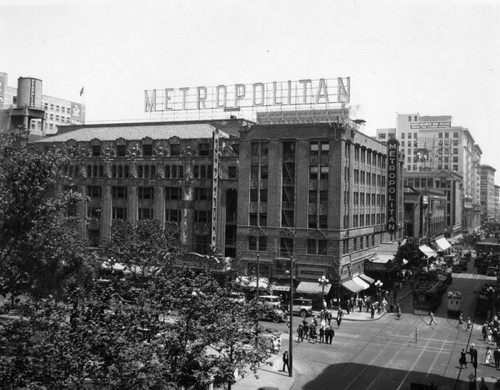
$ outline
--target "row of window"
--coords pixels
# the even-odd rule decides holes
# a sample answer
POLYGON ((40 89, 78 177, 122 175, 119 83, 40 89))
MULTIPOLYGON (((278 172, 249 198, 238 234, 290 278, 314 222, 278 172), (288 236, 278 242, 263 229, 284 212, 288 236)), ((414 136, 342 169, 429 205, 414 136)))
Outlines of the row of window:
MULTIPOLYGON (((350 253, 349 246, 351 243, 353 251, 361 250, 367 248, 375 246, 375 234, 367 235, 343 240, 343 253, 350 253)), ((325 239, 307 239, 306 254, 311 255, 328 255, 328 241, 325 239)), ((255 251, 267 251, 268 247, 267 236, 248 236, 248 250, 255 251)), ((280 238, 279 257, 284 258, 290 257, 295 254, 294 249, 295 243, 293 238, 285 238, 280 238)))
POLYGON ((376 206, 374 205, 380 206, 385 205, 385 194, 374 194, 359 192, 354 192, 353 194, 353 198, 354 206, 376 206))
MULTIPOLYGON (((449 170, 451 166, 451 169, 456 172, 458 171, 458 166, 457 164, 453 165, 443 164, 438 164, 437 167, 438 170, 449 170)), ((415 164, 413 165, 408 165, 404 168, 408 171, 420 171, 427 170, 415 164)))
MULTIPOLYGON (((380 168, 385 168, 385 157, 378 153, 367 150, 358 146, 355 146, 354 153, 354 161, 368 164, 369 165, 377 166, 380 168)), ((310 156, 322 156, 329 157, 330 145, 328 140, 322 141, 310 141, 310 156)), ((268 142, 251 142, 251 152, 252 156, 268 156, 268 142)), ((295 142, 283 142, 283 156, 295 156, 295 142)), ((350 144, 345 146, 350 147, 350 144)))
MULTIPOLYGON (((210 143, 206 142, 198 143, 198 156, 212 156, 212 151, 210 143)), ((153 144, 150 143, 141 145, 141 155, 146 157, 153 156, 154 151, 153 144)), ((116 156, 121 157, 127 156, 127 144, 116 144, 115 147, 116 156)), ((180 156, 181 152, 181 144, 170 144, 170 156, 180 156)), ((102 156, 103 153, 101 145, 92 145, 92 157, 97 157, 102 156)))
MULTIPOLYGON (((386 213, 373 213, 371 214, 357 214, 353 215, 353 223, 352 227, 360 227, 384 224, 386 219, 386 213)), ((328 216, 325 214, 308 214, 308 228, 313 229, 328 229, 328 216)), ((252 212, 249 216, 249 222, 250 226, 254 226, 267 227, 267 213, 260 213, 252 212)), ((291 222, 286 218, 282 218, 282 227, 294 227, 293 219, 291 225, 287 225, 291 222)), ((348 214, 343 217, 348 220, 348 214)), ((289 219, 293 218, 293 214, 291 214, 289 219)), ((348 227, 347 223, 344 227, 348 227)))
MULTIPOLYGON (((212 192, 212 188, 194 188, 194 200, 199 201, 206 201, 211 200, 212 192)), ((182 200, 182 187, 165 187, 165 200, 182 200)), ((143 187, 141 185, 138 189, 138 200, 154 200, 154 187, 143 187)), ((112 199, 128 199, 128 187, 122 186, 112 186, 112 199)), ((102 186, 87 186, 87 195, 92 198, 102 198, 102 186)))
POLYGON ((48 111, 50 107, 51 112, 52 111, 71 114, 71 109, 70 107, 57 105, 52 104, 44 103, 44 107, 45 111, 48 111))
MULTIPOLYGON (((157 175, 157 169, 156 165, 148 164, 137 164, 136 169, 138 178, 155 179, 157 175)), ((180 179, 184 178, 184 167, 180 165, 166 165, 164 168, 165 179, 180 179)), ((212 178, 213 169, 212 165, 195 165, 193 168, 193 175, 195 179, 207 179, 212 178)), ((130 170, 129 165, 123 164, 113 164, 111 167, 111 178, 130 178, 130 170)), ((101 178, 105 177, 104 164, 88 164, 86 167, 86 174, 88 178, 101 178)), ((79 168, 77 165, 69 165, 64 168, 63 173, 66 176, 74 178, 78 178, 79 168)), ((236 167, 229 167, 228 172, 229 178, 236 178, 236 167)))
MULTIPOLYGON (((194 210, 194 223, 211 223, 211 210, 194 210)), ((165 209, 165 222, 172 222, 181 223, 181 209, 165 209)), ((112 219, 125 220, 127 219, 127 207, 122 207, 118 206, 116 207, 112 207, 112 219)), ((154 208, 150 207, 138 207, 138 219, 154 219, 154 208)), ((87 216, 90 218, 100 219, 101 215, 101 207, 92 206, 87 209, 87 216)))
POLYGON ((354 184, 368 185, 372 185, 380 187, 385 187, 386 179, 385 175, 378 174, 362 171, 363 170, 354 169, 353 173, 354 179, 354 184))

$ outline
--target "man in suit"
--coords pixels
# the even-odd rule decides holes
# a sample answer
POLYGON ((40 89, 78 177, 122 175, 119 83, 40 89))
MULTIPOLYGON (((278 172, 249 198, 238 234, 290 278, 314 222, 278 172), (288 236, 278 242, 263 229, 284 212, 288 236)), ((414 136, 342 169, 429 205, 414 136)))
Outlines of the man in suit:
POLYGON ((469 353, 471 358, 471 362, 474 368, 474 376, 477 377, 477 371, 476 373, 477 367, 477 358, 478 352, 474 344, 471 344, 471 346, 469 350, 469 353))

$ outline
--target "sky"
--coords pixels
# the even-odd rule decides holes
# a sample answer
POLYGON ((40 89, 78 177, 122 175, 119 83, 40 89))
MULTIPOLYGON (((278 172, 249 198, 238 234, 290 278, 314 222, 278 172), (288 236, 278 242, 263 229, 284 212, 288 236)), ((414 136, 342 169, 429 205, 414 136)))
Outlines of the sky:
POLYGON ((150 119, 144 111, 144 90, 158 89, 291 80, 350 77, 352 115, 367 122, 362 131, 374 137, 376 128, 395 127, 396 114, 452 115, 453 125, 467 127, 483 152, 481 163, 490 165, 498 170, 496 183, 500 183, 500 135, 495 118, 500 109, 500 2, 495 0, 268 0, 190 0, 137 1, 121 0, 0 0, 0 72, 9 73, 9 86, 16 87, 17 77, 35 77, 43 80, 43 94, 86 103, 86 123, 150 119), (82 86, 85 94, 79 97, 82 86))

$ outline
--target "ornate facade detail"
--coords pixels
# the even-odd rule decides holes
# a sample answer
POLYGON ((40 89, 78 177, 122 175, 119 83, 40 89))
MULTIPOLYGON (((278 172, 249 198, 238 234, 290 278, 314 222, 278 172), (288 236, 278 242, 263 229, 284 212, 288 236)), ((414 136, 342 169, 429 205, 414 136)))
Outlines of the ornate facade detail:
POLYGON ((141 149, 137 143, 130 144, 127 150, 127 155, 131 157, 133 159, 142 155, 142 153, 141 149))

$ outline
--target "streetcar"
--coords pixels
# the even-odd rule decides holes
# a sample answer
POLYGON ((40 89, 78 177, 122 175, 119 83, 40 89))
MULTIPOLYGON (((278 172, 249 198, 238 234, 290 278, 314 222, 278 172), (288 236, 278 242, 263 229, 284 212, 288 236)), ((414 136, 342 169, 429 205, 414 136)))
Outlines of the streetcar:
POLYGON ((462 296, 461 292, 457 291, 448 291, 447 295, 448 303, 448 313, 451 315, 456 315, 460 313, 461 311, 461 300, 462 296))

